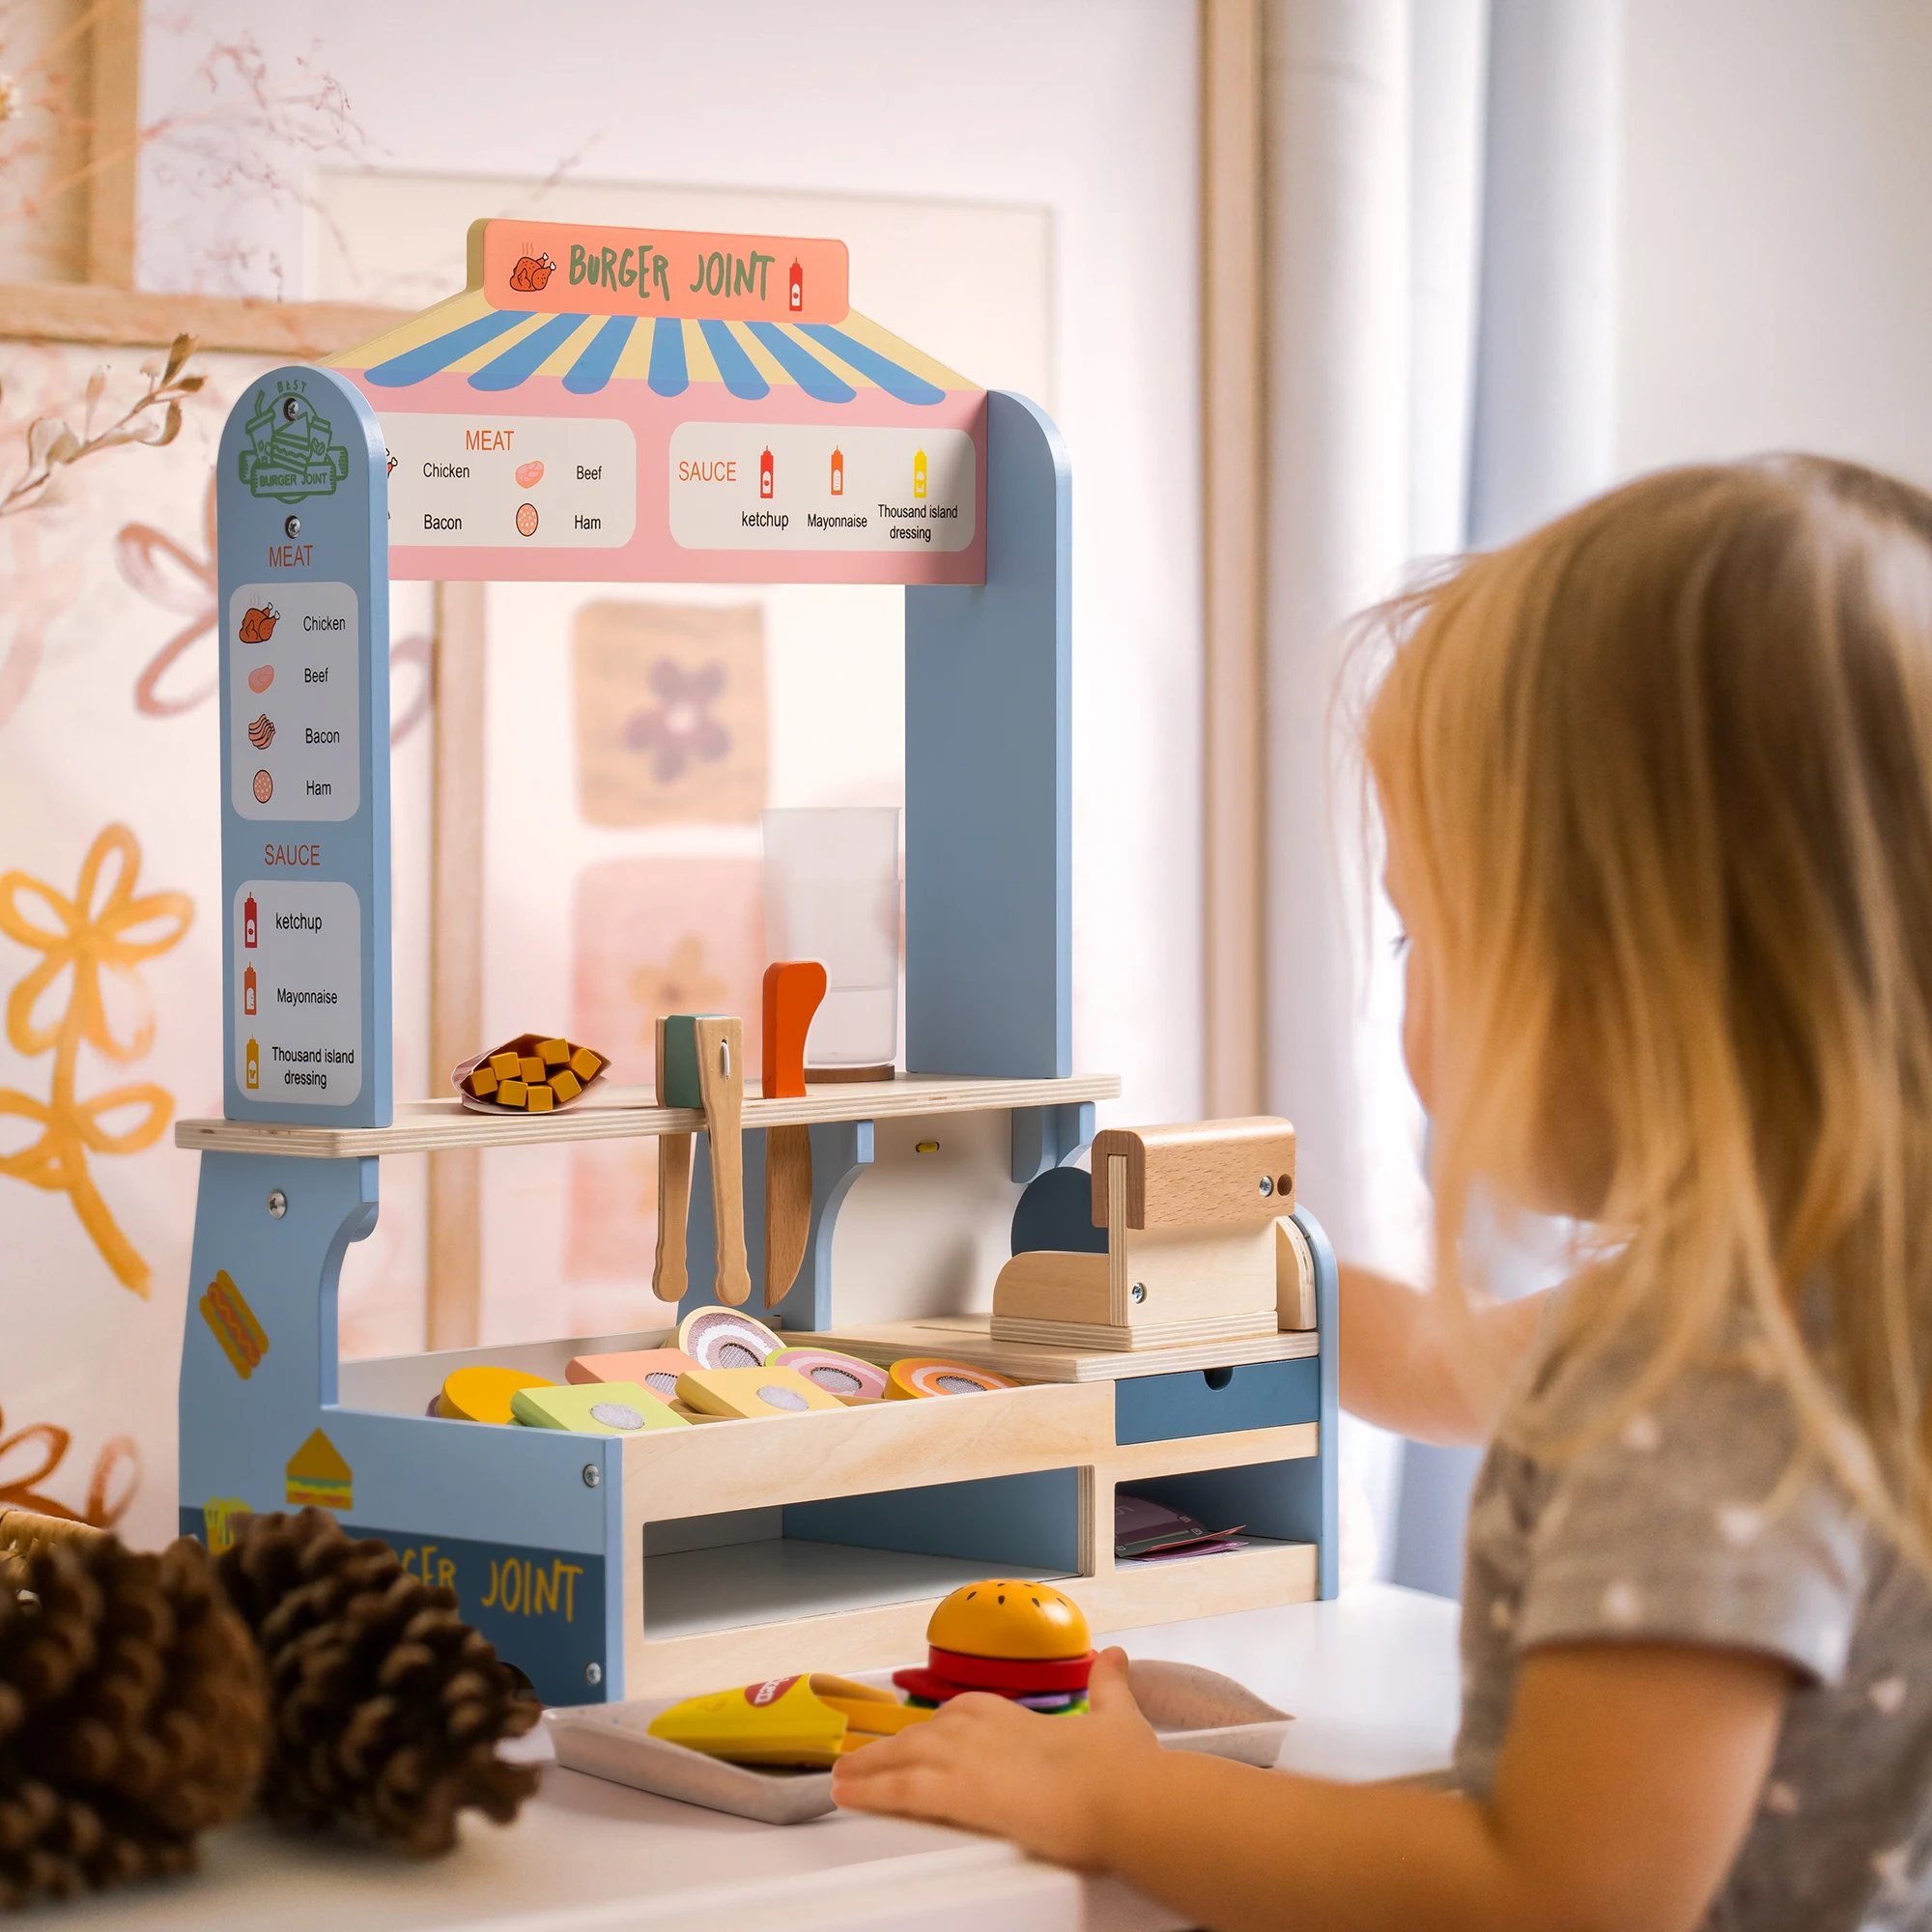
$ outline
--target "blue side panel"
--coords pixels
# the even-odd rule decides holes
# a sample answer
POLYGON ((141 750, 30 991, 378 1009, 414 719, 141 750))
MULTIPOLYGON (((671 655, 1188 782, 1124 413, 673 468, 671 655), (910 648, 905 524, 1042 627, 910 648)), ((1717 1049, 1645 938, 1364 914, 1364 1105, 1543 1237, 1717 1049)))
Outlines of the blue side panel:
POLYGON ((747 327, 792 379, 813 399, 838 404, 851 402, 856 393, 852 386, 777 325, 753 320, 747 327))
POLYGON ((757 400, 767 396, 770 386, 747 354, 727 325, 724 321, 704 320, 698 325, 726 388, 732 395, 745 400, 757 400))
POLYGON ((1070 764, 1070 471, 1061 437, 1043 412, 1023 398, 996 391, 988 397, 986 582, 983 586, 912 586, 906 590, 905 758, 907 1067, 923 1074, 1064 1078, 1071 1072, 1070 764))
MULTIPOLYGON (((790 1291, 771 1312, 762 1307, 765 1135, 761 1129, 744 1133, 744 1189, 748 1266, 753 1288, 746 1312, 795 1333, 822 1331, 832 1325, 832 1247, 838 1209, 860 1174, 873 1162, 874 1132, 871 1121, 819 1123, 810 1127, 812 1156, 812 1214, 804 1259, 790 1291)), ((715 1302, 716 1246, 708 1163, 708 1135, 695 1135, 691 1206, 687 1226, 687 1265, 690 1288, 678 1307, 677 1318, 715 1302)))
POLYGON ((608 384, 615 366, 637 324, 637 318, 617 316, 607 319, 562 379, 564 389, 575 394, 598 393, 608 384))
POLYGON ((582 315, 564 314, 550 318, 538 328, 514 343, 468 378, 470 387, 485 391, 502 391, 521 385, 551 355, 562 347, 586 319, 582 315))
POLYGON ((829 324, 800 325, 801 332, 817 341, 897 400, 914 405, 929 406, 943 400, 945 391, 829 324))
POLYGON ((788 1538, 980 1561, 994 1570, 1005 1568, 1070 1573, 1078 1571, 1078 1471, 1069 1468, 926 1487, 787 1506, 782 1511, 783 1534, 788 1538))
POLYGON ((249 382, 225 421, 217 463, 219 812, 223 893, 216 914, 222 963, 221 1049, 225 1117, 320 1126, 388 1126, 392 1120, 388 522, 386 451, 380 426, 359 389, 330 370, 292 364, 249 382))
POLYGON ((1094 1225, 1092 1210, 1092 1177, 1085 1169, 1055 1166, 1038 1175, 1026 1188, 1016 1206, 1011 1225, 1010 1247, 1013 1254, 1042 1251, 1107 1253, 1108 1230, 1094 1225))
MULTIPOLYGON (((457 1593, 457 1613, 488 1638, 501 1658, 524 1671, 546 1705, 566 1705, 604 1700, 603 1675, 608 1654, 623 1649, 609 1617, 605 1561, 601 1554, 450 1537, 440 1533, 412 1534, 343 1519, 342 1527, 353 1537, 384 1540, 401 1555, 406 1572, 457 1593), (601 1682, 593 1688, 587 1674, 594 1663, 601 1682)), ((180 1533, 207 1541, 204 1511, 184 1507, 180 1513, 180 1533)))
POLYGON ((1093 1102, 1077 1102, 1047 1107, 1014 1109, 1011 1119, 1012 1148, 1012 1179, 1024 1186, 1044 1173, 1068 1162, 1094 1138, 1096 1111, 1093 1102))
POLYGON ((1320 1363, 1315 1357, 1294 1360, 1245 1364, 1226 1369, 1127 1378, 1116 1383, 1116 1440, 1120 1445, 1208 1435, 1318 1421, 1320 1416, 1320 1363))
POLYGON ((420 345, 365 371, 365 380, 376 386, 404 387, 419 383, 529 319, 525 311, 493 311, 445 334, 420 345))
POLYGON ((654 323, 647 384, 657 395, 668 397, 680 394, 689 386, 683 322, 675 318, 660 317, 654 323))
POLYGON ((1316 1470, 1300 1479, 1317 1487, 1303 1501, 1306 1518, 1320 1546, 1320 1597, 1325 1601, 1339 1594, 1338 1455, 1339 1395, 1339 1298, 1338 1274, 1333 1250, 1319 1221, 1306 1208, 1297 1207, 1293 1217, 1307 1238, 1315 1260, 1320 1377, 1319 1451, 1316 1470))

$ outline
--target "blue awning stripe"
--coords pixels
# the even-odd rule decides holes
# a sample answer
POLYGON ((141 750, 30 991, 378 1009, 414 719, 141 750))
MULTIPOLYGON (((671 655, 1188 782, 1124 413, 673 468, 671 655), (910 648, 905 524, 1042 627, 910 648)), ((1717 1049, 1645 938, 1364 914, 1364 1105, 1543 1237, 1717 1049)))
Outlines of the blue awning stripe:
POLYGON ((681 393, 689 386, 683 323, 675 318, 660 317, 655 320, 648 374, 648 384, 655 393, 668 398, 681 393))
POLYGON ((606 386, 636 325, 636 318, 612 317, 604 323, 562 379, 566 390, 577 395, 599 392, 606 386))
POLYGON ((771 353, 789 376, 815 400, 841 404, 851 401, 856 393, 852 386, 777 325, 754 320, 748 325, 755 338, 771 353))
POLYGON ((543 327, 521 338, 468 378, 470 386, 480 390, 497 391, 517 387, 576 332, 586 318, 579 313, 554 316, 543 327))
POLYGON ((942 401, 946 392, 832 325, 800 325, 802 332, 831 351, 897 400, 925 407, 942 401))
POLYGON ((524 311, 492 311, 449 332, 419 345, 365 371, 364 379, 375 386, 407 387, 437 374, 478 348, 529 319, 524 311))
POLYGON ((759 400, 769 393, 770 386, 726 324, 717 320, 702 320, 698 325, 727 390, 733 395, 745 400, 759 400))

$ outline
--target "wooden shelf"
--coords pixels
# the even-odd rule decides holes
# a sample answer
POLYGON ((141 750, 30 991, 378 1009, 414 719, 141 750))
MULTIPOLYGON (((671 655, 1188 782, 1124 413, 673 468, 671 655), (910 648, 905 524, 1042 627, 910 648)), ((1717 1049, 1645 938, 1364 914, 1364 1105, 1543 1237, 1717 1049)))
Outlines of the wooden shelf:
MULTIPOLYGON (((568 1109, 547 1115, 480 1114, 465 1110, 455 1098, 397 1102, 393 1125, 385 1128, 350 1128, 203 1119, 177 1122, 174 1142, 185 1151, 272 1153, 307 1158, 342 1158, 422 1152, 451 1149, 593 1141, 703 1130, 705 1119, 699 1110, 659 1107, 649 1087, 601 1087, 568 1109)), ((1063 1105, 1117 1098, 1122 1088, 1118 1075, 1089 1075, 1059 1079, 1005 1079, 902 1075, 893 1081, 810 1085, 805 1097, 764 1100, 749 1081, 742 1123, 747 1130, 776 1126, 1063 1105)))

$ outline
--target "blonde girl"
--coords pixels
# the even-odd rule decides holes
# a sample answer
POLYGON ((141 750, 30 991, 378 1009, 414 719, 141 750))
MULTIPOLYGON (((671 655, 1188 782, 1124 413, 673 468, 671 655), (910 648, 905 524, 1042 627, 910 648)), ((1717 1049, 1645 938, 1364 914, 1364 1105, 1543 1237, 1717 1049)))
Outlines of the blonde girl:
POLYGON ((1086 1721, 1047 1719, 981 1695, 839 1766, 840 1803, 974 1826, 1079 1867, 1116 1872, 1208 1927, 1564 1928, 1564 1932, 1932 1926, 1932 1507, 1925 1402, 1932 1293, 1932 497, 1852 465, 1785 458, 1659 473, 1618 491, 1382 612, 1398 646, 1366 717, 1366 757, 1388 838, 1388 886, 1409 934, 1405 1054, 1432 1123, 1438 1285, 1426 1296, 1362 1271, 1344 1272, 1341 1374, 1349 1406, 1415 1436, 1492 1442, 1471 1510, 1463 1603, 1464 1707, 1452 1788, 1336 1784, 1158 1749, 1108 1652, 1086 1721), (1548 1298, 1494 1306, 1458 1284, 1459 1236, 1474 1189, 1588 1225, 1580 1271, 1548 1298))

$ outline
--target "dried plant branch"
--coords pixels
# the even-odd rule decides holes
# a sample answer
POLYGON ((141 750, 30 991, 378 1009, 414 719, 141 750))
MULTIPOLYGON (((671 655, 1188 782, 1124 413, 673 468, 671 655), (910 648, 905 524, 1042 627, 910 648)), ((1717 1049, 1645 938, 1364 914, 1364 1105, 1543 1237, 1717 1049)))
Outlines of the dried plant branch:
POLYGON ((78 433, 61 418, 49 416, 32 421, 26 433, 26 465, 21 474, 0 497, 0 517, 18 514, 57 500, 65 470, 72 465, 111 447, 131 443, 158 448, 172 442, 181 431, 183 400, 201 389, 205 378, 185 368, 195 348, 194 337, 181 333, 174 338, 164 362, 155 360, 143 365, 147 388, 122 414, 97 432, 94 423, 109 373, 104 366, 95 369, 85 388, 83 422, 78 433))

